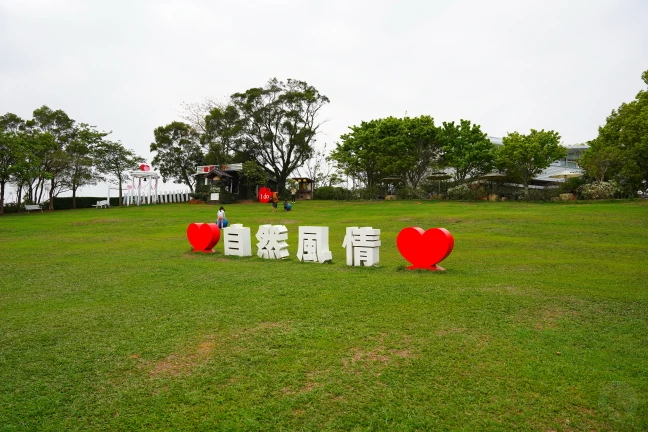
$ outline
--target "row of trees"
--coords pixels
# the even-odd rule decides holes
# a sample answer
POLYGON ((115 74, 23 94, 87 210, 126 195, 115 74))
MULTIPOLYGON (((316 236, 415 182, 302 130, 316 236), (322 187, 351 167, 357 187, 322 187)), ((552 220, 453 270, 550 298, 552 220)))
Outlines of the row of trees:
POLYGON ((78 123, 61 110, 53 110, 45 105, 33 111, 32 119, 25 120, 12 113, 7 113, 0 117, 0 214, 4 213, 4 202, 5 188, 7 184, 15 184, 17 191, 17 203, 42 203, 46 198, 52 211, 54 198, 61 193, 71 191, 73 198, 73 207, 76 207, 76 193, 80 187, 93 184, 108 177, 120 185, 119 195, 121 204, 122 191, 121 186, 126 172, 145 160, 118 142, 107 140, 108 132, 103 132, 85 123, 78 123))
POLYGON ((196 165, 211 164, 223 164, 235 162, 254 162, 277 181, 280 192, 284 189, 289 176, 315 155, 314 146, 316 135, 322 123, 318 119, 321 110, 330 100, 304 81, 289 79, 285 82, 275 79, 268 80, 264 87, 253 88, 231 95, 226 104, 207 101, 202 104, 186 104, 183 118, 186 122, 175 121, 167 125, 156 128, 150 150, 155 153, 152 163, 160 172, 164 180, 170 179, 176 182, 186 184, 194 191, 194 174, 196 165))
MULTIPOLYGON (((329 100, 303 81, 289 80, 285 83, 272 79, 264 87, 233 94, 225 105, 210 101, 185 106, 184 123, 178 121, 157 129, 151 150, 157 152, 154 164, 158 165, 163 175, 191 185, 194 167, 203 163, 248 162, 245 170, 253 172, 253 162, 278 181, 280 190, 294 171, 314 179, 317 185, 340 183, 342 176, 352 179, 355 186, 372 189, 388 178, 397 178, 410 188, 417 189, 432 170, 449 170, 458 184, 496 170, 524 186, 525 195, 529 194, 529 183, 554 161, 567 156, 567 149, 560 144, 560 136, 556 131, 532 130, 525 134, 517 132, 510 133, 502 139, 502 145, 494 145, 479 126, 466 120, 436 124, 431 116, 397 118, 391 117, 363 122, 344 134, 330 154, 314 149, 315 136, 321 124, 317 119, 320 110, 329 100)), ((609 116, 605 125, 600 127, 598 137, 588 143, 590 147, 578 161, 586 172, 586 181, 616 180, 629 194, 645 188, 648 181, 648 91, 642 90, 632 102, 623 105, 609 116)), ((648 85, 648 70, 641 76, 648 85)))
MULTIPOLYGON (((627 191, 634 192, 641 190, 645 190, 648 183, 648 89, 641 89, 632 102, 623 104, 608 117, 605 124, 599 128, 598 136, 588 143, 590 147, 583 155, 579 163, 587 172, 590 177, 600 182, 612 179, 627 191)), ((648 69, 642 73, 642 81, 648 86, 648 69)))
POLYGON ((330 157, 340 170, 345 174, 369 188, 375 187, 386 179, 397 178, 411 188, 417 188, 423 179, 434 170, 446 169, 451 171, 456 181, 461 184, 468 179, 483 175, 497 168, 508 176, 524 185, 526 195, 531 180, 554 161, 566 156, 567 151, 560 143, 560 135, 553 131, 533 130, 526 135, 515 132, 504 138, 502 146, 495 146, 481 130, 480 126, 465 120, 458 122, 445 122, 440 126, 436 126, 432 117, 422 116, 415 118, 388 118, 363 122, 358 126, 352 126, 350 133, 343 135, 330 157))

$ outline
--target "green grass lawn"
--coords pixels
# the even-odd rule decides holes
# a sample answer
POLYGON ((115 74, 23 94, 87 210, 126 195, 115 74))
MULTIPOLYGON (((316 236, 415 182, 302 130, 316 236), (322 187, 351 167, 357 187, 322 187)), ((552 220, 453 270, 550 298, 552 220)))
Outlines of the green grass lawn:
POLYGON ((261 223, 285 224, 289 230, 290 257, 283 261, 224 257, 222 241, 214 254, 192 254, 185 233, 189 222, 213 222, 217 207, 182 204, 0 216, 0 431, 29 430, 413 430, 648 431, 648 205, 647 201, 592 203, 390 202, 298 202, 291 212, 272 213, 269 204, 226 205, 228 220, 251 227, 253 237, 261 223), (445 227, 455 235, 455 250, 442 264, 446 272, 407 271, 395 244, 396 234, 406 226, 445 227), (342 243, 346 226, 370 226, 383 230, 379 268, 347 268, 342 243), (329 225, 333 264, 297 262, 297 228, 301 225, 329 225))

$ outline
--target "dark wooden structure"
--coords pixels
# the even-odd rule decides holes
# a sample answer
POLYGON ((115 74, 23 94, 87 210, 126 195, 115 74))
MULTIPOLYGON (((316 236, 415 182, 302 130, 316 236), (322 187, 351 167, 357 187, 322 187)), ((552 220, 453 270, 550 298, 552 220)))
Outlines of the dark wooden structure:
POLYGON ((296 181, 298 185, 297 190, 297 199, 304 200, 309 200, 313 199, 313 190, 314 182, 312 179, 303 177, 296 177, 291 179, 296 181))

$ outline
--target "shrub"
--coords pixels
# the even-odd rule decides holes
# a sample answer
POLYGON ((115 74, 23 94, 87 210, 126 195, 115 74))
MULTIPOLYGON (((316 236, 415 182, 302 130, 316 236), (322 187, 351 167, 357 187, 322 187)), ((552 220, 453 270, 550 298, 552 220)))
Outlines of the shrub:
POLYGON ((226 190, 222 190, 219 196, 219 200, 221 204, 233 204, 236 200, 236 199, 235 195, 230 192, 226 190))
POLYGON ((585 177, 575 177, 573 178, 567 178, 565 182, 560 184, 559 190, 561 194, 568 193, 579 194, 579 189, 588 182, 585 177))
POLYGON ((189 195, 192 199, 201 201, 205 202, 209 200, 210 195, 209 192, 194 192, 189 194, 189 195))
POLYGON ((561 192, 559 188, 554 187, 546 188, 540 189, 529 189, 529 195, 525 196, 523 192, 519 195, 519 199, 530 201, 550 201, 559 196, 561 192))
MULTIPOLYGON (((90 208, 94 205, 96 205, 97 201, 101 201, 106 200, 105 195, 104 197, 76 197, 76 208, 90 208)), ((54 197, 54 210, 72 209, 72 197, 54 197)), ((118 203, 119 197, 110 197, 110 206, 117 206, 120 204, 118 203)), ((43 209, 47 209, 49 205, 48 201, 41 204, 43 209)))
POLYGON ((396 194, 399 199, 424 199, 429 195, 425 191, 419 188, 413 188, 409 186, 403 186, 398 189, 396 194))
POLYGON ((324 186, 315 190, 314 198, 321 200, 348 200, 352 199, 352 192, 342 187, 324 186))
POLYGON ((4 213, 18 213, 19 209, 20 210, 18 205, 16 204, 18 203, 5 203, 3 210, 4 213))
POLYGON ((387 188, 384 186, 371 186, 373 187, 359 188, 354 191, 355 197, 360 200, 370 200, 383 199, 387 193, 387 188))
POLYGON ((455 186, 448 189, 448 195, 449 199, 456 200, 476 200, 479 196, 477 191, 469 188, 467 184, 461 184, 456 186, 455 186))
POLYGON ((621 193, 621 189, 618 183, 614 181, 607 182, 601 181, 602 182, 597 181, 592 183, 586 184, 580 187, 580 196, 584 199, 608 199, 613 198, 621 193))

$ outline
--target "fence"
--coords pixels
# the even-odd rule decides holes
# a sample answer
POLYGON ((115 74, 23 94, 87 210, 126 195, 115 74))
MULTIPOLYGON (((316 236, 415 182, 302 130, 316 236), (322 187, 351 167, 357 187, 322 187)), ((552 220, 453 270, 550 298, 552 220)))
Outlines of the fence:
POLYGON ((190 198, 188 190, 164 191, 151 191, 151 193, 139 195, 135 189, 129 189, 124 196, 124 205, 128 206, 131 205, 137 205, 158 204, 171 203, 188 202, 190 198))

